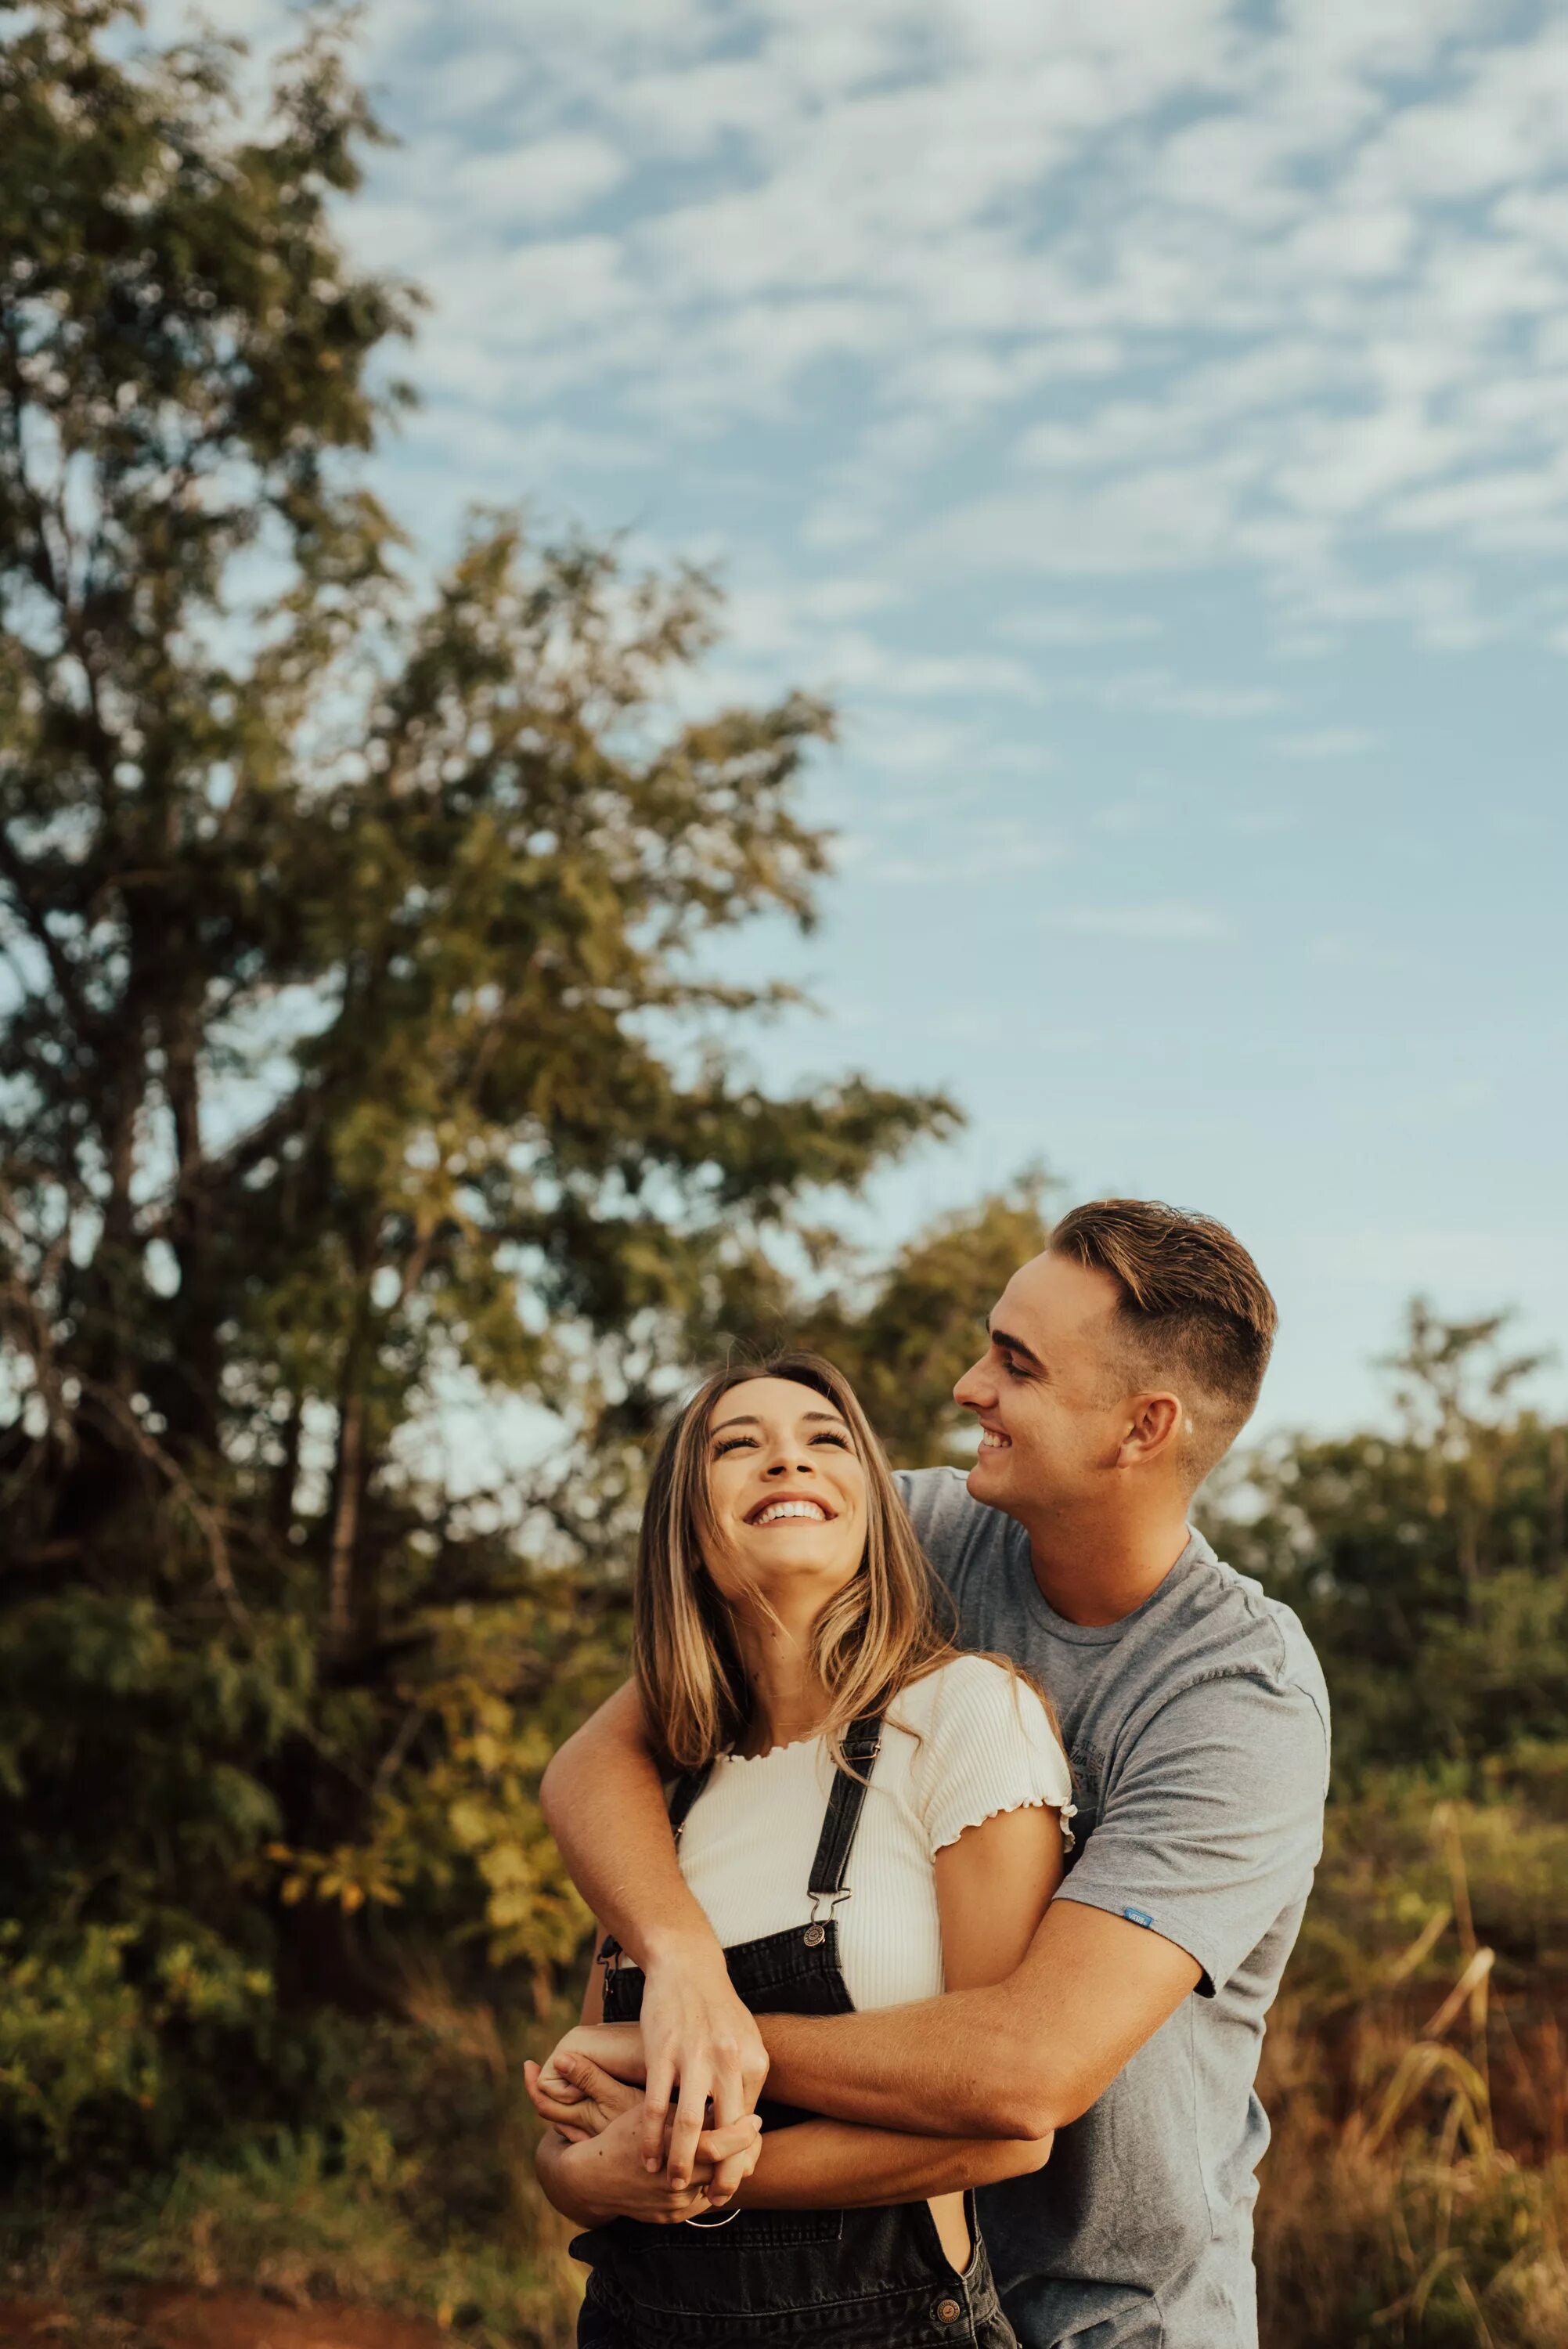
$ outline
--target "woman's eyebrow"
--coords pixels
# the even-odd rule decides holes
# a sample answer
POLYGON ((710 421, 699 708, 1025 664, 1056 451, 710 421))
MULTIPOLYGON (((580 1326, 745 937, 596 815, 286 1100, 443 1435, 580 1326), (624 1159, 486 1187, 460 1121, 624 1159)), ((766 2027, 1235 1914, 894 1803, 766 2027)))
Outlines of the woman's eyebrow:
MULTIPOLYGON (((716 1435, 727 1428, 743 1425, 759 1427, 762 1423, 754 1414, 740 1414, 709 1428, 709 1435, 716 1435)), ((808 1422, 821 1422, 843 1427, 848 1425, 838 1413, 825 1411, 813 1411, 802 1414, 802 1420, 808 1422)))

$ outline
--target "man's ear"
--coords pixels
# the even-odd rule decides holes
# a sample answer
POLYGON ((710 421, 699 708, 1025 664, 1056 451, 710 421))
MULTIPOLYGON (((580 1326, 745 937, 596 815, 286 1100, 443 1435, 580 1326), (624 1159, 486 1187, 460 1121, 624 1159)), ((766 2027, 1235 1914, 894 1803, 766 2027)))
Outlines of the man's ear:
POLYGON ((1170 1392, 1138 1395, 1132 1399, 1130 1423, 1119 1449, 1116 1464, 1119 1467, 1143 1465, 1160 1458, 1169 1458, 1183 1433, 1186 1413, 1180 1398, 1170 1392))

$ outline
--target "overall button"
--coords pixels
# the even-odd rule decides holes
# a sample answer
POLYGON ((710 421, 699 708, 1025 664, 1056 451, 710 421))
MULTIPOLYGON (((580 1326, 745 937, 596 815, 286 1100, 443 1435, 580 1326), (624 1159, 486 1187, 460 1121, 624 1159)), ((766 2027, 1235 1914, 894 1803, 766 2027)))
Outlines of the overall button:
POLYGON ((937 2303, 934 2313, 937 2321, 945 2324, 954 2323, 963 2313, 962 2305, 956 2299, 945 2298, 937 2303))
POLYGON ((826 1939, 825 1928, 820 1923, 813 1922, 805 1929, 803 1940, 806 1946, 815 1948, 822 1945, 826 1939))

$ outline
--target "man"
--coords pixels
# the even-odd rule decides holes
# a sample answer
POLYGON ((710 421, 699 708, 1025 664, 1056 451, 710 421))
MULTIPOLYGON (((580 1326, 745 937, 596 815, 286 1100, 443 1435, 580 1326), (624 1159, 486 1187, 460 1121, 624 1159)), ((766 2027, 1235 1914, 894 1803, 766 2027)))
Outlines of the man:
POLYGON ((634 1693, 624 1690, 561 1751, 545 1781, 545 1810, 579 1885, 649 1979, 644 2010, 649 2168, 657 2167, 667 2105, 679 2086, 669 2171, 688 2178, 707 2098, 720 2127, 742 2117, 762 2084, 792 2106, 884 2128, 1057 2139, 1045 2170, 982 2192, 979 2213, 1007 2313, 1027 2349, 1252 2349, 1257 2340, 1251 2216, 1267 2126, 1253 2088, 1266 2012, 1296 1934, 1320 1846, 1328 1748, 1327 1694, 1314 1654, 1293 1613, 1222 1565, 1186 1521, 1191 1497, 1252 1416, 1273 1341, 1276 1309, 1250 1256, 1221 1224, 1153 1203, 1109 1199, 1075 1209, 1008 1284, 989 1321, 987 1350, 954 1391, 981 1423, 975 1468, 916 1472, 901 1480, 918 1535, 957 1605, 964 1644, 1009 1653, 1055 1698, 1078 1785, 1074 1861, 1021 1966, 1000 1986, 862 2015, 751 2018, 733 1997, 712 1932, 680 1879, 634 1693))

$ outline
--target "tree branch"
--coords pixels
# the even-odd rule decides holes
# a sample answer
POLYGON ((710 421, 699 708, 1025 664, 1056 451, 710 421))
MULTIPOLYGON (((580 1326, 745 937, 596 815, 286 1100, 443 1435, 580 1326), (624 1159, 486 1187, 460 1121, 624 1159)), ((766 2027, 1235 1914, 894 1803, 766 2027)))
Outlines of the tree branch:
POLYGON ((30 893, 31 874, 26 864, 15 849, 0 822, 0 878, 7 884, 25 925, 44 953, 59 999, 85 1040, 98 1034, 101 1023, 80 991, 74 967, 46 924, 42 908, 33 904, 30 893))

